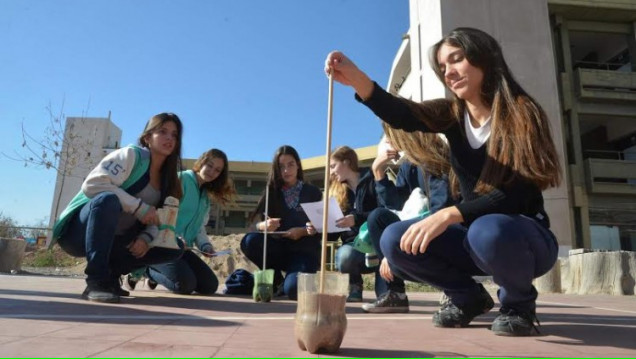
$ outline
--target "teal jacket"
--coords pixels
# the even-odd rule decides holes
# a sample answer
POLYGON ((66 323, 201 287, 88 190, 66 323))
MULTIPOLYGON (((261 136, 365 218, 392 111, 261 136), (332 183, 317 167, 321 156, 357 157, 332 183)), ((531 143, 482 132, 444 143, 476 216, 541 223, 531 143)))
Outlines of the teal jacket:
POLYGON ((112 187, 122 202, 122 206, 126 212, 133 212, 140 202, 125 191, 129 188, 136 184, 144 175, 149 170, 150 160, 150 154, 147 149, 132 145, 114 151, 106 156, 100 163, 89 175, 85 181, 82 189, 78 192, 58 218, 53 228, 53 235, 47 244, 47 248, 51 248, 55 243, 64 233, 67 224, 73 217, 95 194, 107 188, 112 187), (94 178, 99 178, 100 185, 91 187, 86 184, 94 178))
POLYGON ((197 181, 196 174, 191 170, 186 170, 179 173, 180 178, 183 191, 183 196, 180 201, 179 210, 177 218, 176 231, 177 235, 181 235, 184 239, 188 247, 192 247, 195 243, 200 250, 205 243, 210 243, 205 230, 205 225, 208 221, 210 206, 210 200, 206 191, 202 192, 197 181))

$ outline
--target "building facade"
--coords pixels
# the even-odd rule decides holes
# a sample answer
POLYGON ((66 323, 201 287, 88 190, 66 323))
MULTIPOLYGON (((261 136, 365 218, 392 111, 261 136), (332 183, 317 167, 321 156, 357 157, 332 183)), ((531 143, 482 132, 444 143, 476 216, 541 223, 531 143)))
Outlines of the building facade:
POLYGON ((410 25, 395 58, 387 87, 391 92, 416 101, 448 96, 428 64, 429 48, 445 34, 457 27, 475 27, 490 33, 500 42, 507 62, 518 81, 542 106, 550 119, 552 132, 559 154, 565 179, 560 187, 543 192, 549 217, 562 250, 579 247, 636 250, 636 157, 634 147, 636 139, 636 65, 632 60, 636 55, 635 37, 636 3, 632 0, 421 0, 410 0, 410 25))
POLYGON ((564 130, 574 235, 576 247, 636 250, 636 1, 581 1, 551 0, 548 4, 559 88, 562 122, 564 130))
POLYGON ((79 191, 84 180, 89 173, 99 162, 104 156, 113 150, 119 148, 121 144, 122 131, 111 121, 110 116, 105 118, 71 117, 66 118, 64 138, 61 148, 51 211, 49 228, 52 228, 58 215, 64 210, 70 201, 79 191))

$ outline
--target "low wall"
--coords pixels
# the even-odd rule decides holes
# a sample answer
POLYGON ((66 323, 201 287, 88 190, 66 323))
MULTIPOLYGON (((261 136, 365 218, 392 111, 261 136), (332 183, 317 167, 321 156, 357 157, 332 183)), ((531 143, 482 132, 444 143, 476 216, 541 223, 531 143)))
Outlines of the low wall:
POLYGON ((630 251, 614 251, 577 249, 571 250, 568 257, 559 259, 552 270, 542 277, 535 279, 534 285, 540 293, 589 294, 634 295, 636 290, 636 252, 630 251))

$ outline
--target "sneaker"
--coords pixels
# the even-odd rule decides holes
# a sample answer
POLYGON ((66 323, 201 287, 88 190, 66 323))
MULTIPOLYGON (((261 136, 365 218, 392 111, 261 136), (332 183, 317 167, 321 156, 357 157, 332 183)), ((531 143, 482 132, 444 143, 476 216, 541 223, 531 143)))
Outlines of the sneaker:
POLYGON ((123 284, 123 278, 122 276, 118 276, 117 278, 112 281, 112 292, 116 295, 120 296, 121 297, 126 297, 130 295, 130 291, 122 289, 121 287, 123 284))
POLYGON ((450 301, 445 304, 434 314, 432 319, 434 326, 439 327, 453 328, 466 327, 477 316, 489 312, 494 306, 494 301, 490 295, 480 283, 480 295, 474 302, 460 308, 450 301))
POLYGON ((389 290, 381 295, 377 300, 371 303, 367 303, 362 305, 363 311, 369 313, 409 313, 409 305, 408 298, 405 293, 400 293, 389 290))
POLYGON ((149 278, 147 278, 145 284, 150 290, 155 290, 158 284, 157 282, 149 278))
POLYGON ((535 320, 539 326, 540 324, 535 312, 522 312, 511 308, 503 307, 500 310, 500 314, 495 319, 491 327, 492 332, 496 335, 505 336, 528 336, 533 334, 533 329, 537 334, 541 334, 538 329, 534 324, 535 320))
POLYGON ((131 291, 135 290, 136 286, 139 281, 139 279, 130 274, 126 274, 121 281, 122 281, 122 285, 129 291, 131 291))
POLYGON ((439 300, 439 304, 442 306, 450 302, 450 298, 443 292, 442 293, 439 300))
POLYGON ((349 294, 347 298, 347 302, 362 302, 362 286, 357 284, 350 284, 349 289, 349 294))
POLYGON ((108 303, 120 303, 120 296, 114 293, 113 292, 112 288, 105 288, 101 286, 97 285, 93 285, 89 284, 81 295, 82 299, 95 302, 108 303))
POLYGON ((117 295, 121 297, 126 297, 130 296, 130 292, 127 290, 122 289, 118 282, 114 284, 111 289, 113 293, 113 294, 117 295))

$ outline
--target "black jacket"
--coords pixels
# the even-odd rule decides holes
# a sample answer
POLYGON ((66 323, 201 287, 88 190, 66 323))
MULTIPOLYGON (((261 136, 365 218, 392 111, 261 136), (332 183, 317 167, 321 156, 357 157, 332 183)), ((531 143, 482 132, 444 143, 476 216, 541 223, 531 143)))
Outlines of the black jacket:
POLYGON ((348 243, 353 241, 359 232, 360 227, 367 219, 371 211, 372 211, 378 207, 378 203, 374 177, 369 168, 360 169, 360 178, 355 193, 351 190, 348 190, 347 197, 349 208, 344 214, 345 215, 353 214, 355 220, 355 224, 350 231, 339 233, 343 243, 348 243))

